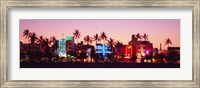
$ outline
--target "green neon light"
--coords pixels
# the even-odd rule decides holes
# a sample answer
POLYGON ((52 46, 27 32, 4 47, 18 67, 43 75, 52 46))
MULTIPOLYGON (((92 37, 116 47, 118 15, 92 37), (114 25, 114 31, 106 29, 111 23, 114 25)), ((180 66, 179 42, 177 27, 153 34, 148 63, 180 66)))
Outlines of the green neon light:
POLYGON ((73 36, 66 36, 66 40, 73 40, 73 36))

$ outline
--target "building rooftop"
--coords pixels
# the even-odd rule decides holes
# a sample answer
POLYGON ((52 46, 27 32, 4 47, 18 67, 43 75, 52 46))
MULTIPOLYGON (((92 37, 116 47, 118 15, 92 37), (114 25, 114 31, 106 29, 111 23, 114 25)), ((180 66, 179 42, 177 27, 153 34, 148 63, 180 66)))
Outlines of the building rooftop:
POLYGON ((180 47, 168 47, 168 50, 180 50, 180 47))
POLYGON ((150 41, 138 41, 139 44, 145 44, 150 43, 150 41))

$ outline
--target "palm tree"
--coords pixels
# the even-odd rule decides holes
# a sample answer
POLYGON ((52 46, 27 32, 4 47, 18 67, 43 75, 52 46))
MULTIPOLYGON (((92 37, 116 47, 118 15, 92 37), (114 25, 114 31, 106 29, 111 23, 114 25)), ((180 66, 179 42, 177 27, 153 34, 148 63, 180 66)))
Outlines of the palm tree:
POLYGON ((54 44, 56 41, 56 37, 55 36, 51 36, 50 41, 50 42, 54 44))
POLYGON ((141 33, 137 33, 136 38, 138 39, 136 40, 141 39, 142 39, 142 38, 140 34, 141 33))
POLYGON ((99 34, 95 34, 94 37, 94 41, 96 41, 96 45, 98 41, 102 41, 101 40, 98 35, 99 34))
POLYGON ((92 38, 88 35, 87 34, 84 38, 84 41, 87 42, 87 46, 88 45, 92 43, 92 38))
POLYGON ((53 42, 52 48, 53 46, 53 51, 55 51, 54 54, 56 53, 58 45, 57 41, 55 36, 51 36, 50 41, 52 44, 53 42))
POLYGON ((35 41, 38 39, 35 33, 30 33, 30 36, 31 44, 35 44, 35 41))
POLYGON ((103 43, 104 41, 104 46, 105 44, 105 40, 107 40, 107 36, 104 31, 103 33, 102 31, 100 38, 104 40, 103 43))
POLYGON ((111 59, 111 63, 115 62, 114 61, 114 49, 116 42, 115 43, 114 39, 110 38, 111 39, 107 40, 108 44, 111 48, 111 54, 109 56, 110 61, 111 59))
POLYGON ((23 33, 23 36, 28 39, 28 43, 29 41, 30 31, 27 29, 25 29, 23 33))
POLYGON ((171 39, 167 38, 165 41, 165 45, 168 45, 169 48, 169 44, 172 45, 172 43, 171 39))
POLYGON ((50 39, 50 41, 49 41, 53 48, 56 48, 55 45, 57 41, 56 42, 56 37, 55 36, 51 36, 50 39))
POLYGON ((39 36, 38 40, 36 41, 40 44, 43 45, 44 44, 44 40, 43 36, 39 36))
POLYGON ((148 36, 145 32, 143 36, 144 41, 147 41, 148 40, 148 36))
POLYGON ((78 44, 78 40, 80 37, 81 36, 79 31, 80 30, 76 29, 73 34, 74 38, 78 39, 77 40, 77 44, 78 44))
POLYGON ((48 38, 44 38, 44 42, 43 46, 45 51, 48 51, 50 42, 48 38))
POLYGON ((114 39, 110 38, 111 39, 107 40, 108 44, 111 48, 111 52, 113 53, 114 46, 116 45, 116 41, 115 43, 114 39))
POLYGON ((49 48, 50 42, 48 38, 44 38, 43 53, 43 54, 45 57, 49 57, 50 55, 50 46, 49 48))
POLYGON ((119 41, 117 41, 115 45, 115 47, 122 47, 123 45, 123 43, 119 41))
POLYGON ((37 43, 41 45, 42 48, 41 53, 42 51, 42 56, 44 56, 44 52, 46 52, 44 50, 45 46, 44 48, 45 44, 45 38, 44 40, 43 36, 39 36, 38 40, 37 38, 37 43))
POLYGON ((50 42, 48 38, 44 38, 44 44, 45 46, 49 46, 50 42))

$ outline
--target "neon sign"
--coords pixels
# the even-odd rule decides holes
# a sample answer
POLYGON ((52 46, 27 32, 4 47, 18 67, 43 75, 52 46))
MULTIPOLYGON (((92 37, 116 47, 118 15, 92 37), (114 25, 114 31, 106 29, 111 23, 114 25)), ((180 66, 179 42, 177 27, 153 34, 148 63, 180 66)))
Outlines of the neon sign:
POLYGON ((99 44, 100 45, 96 45, 96 53, 99 54, 103 54, 103 57, 107 57, 107 54, 111 53, 111 47, 109 46, 107 46, 99 44))
POLYGON ((73 36, 66 36, 66 40, 73 40, 73 36))
POLYGON ((132 55, 132 46, 128 45, 129 46, 126 46, 125 56, 128 57, 130 57, 131 59, 132 55))

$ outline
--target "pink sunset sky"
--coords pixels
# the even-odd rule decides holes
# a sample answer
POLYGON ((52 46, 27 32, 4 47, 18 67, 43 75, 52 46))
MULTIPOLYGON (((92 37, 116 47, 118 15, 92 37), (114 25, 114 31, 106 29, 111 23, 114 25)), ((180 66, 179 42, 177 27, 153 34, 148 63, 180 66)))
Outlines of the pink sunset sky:
MULTIPOLYGON (((164 45, 164 41, 168 38, 170 38, 172 42, 171 46, 176 47, 180 47, 180 20, 176 19, 150 20, 134 20, 136 19, 128 20, 77 20, 71 19, 73 20, 66 19, 68 20, 60 19, 56 20, 52 19, 45 20, 45 19, 41 20, 31 19, 22 19, 24 20, 20 20, 20 40, 24 42, 25 43, 27 43, 27 39, 23 36, 23 32, 26 28, 30 30, 30 32, 35 32, 37 36, 38 36, 42 35, 43 37, 50 38, 51 36, 55 36, 58 39, 62 38, 62 34, 64 34, 64 36, 73 36, 73 34, 74 30, 78 29, 79 30, 81 34, 81 38, 77 40, 82 41, 85 36, 88 35, 92 37, 97 33, 100 35, 103 31, 107 34, 109 40, 110 37, 121 42, 126 46, 131 39, 131 35, 134 34, 140 33, 142 36, 145 32, 148 36, 149 41, 153 43, 153 47, 159 49, 160 45, 161 42, 163 47, 161 48, 166 49, 167 45, 164 45)), ((92 43, 95 44, 95 42, 92 43)), ((76 38, 75 41, 76 43, 76 38)))

